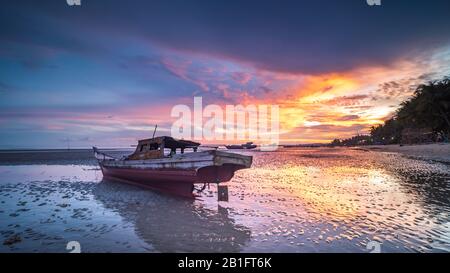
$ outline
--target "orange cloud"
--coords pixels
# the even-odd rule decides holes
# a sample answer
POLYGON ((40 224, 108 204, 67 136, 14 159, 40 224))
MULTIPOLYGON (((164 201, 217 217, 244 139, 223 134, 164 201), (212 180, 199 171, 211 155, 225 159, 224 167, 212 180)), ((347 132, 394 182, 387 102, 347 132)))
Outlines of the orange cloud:
POLYGON ((321 75, 280 75, 272 78, 287 79, 293 84, 272 93, 270 97, 263 98, 256 100, 266 103, 278 104, 280 108, 280 119, 284 142, 327 142, 337 137, 349 137, 357 133, 367 133, 370 126, 384 122, 387 118, 392 116, 400 102, 406 99, 410 96, 417 85, 433 77, 440 77, 429 71, 434 71, 435 63, 417 65, 417 59, 408 61, 400 61, 388 67, 364 67, 343 73, 337 73, 321 75), (423 73, 428 70, 428 74, 423 73))

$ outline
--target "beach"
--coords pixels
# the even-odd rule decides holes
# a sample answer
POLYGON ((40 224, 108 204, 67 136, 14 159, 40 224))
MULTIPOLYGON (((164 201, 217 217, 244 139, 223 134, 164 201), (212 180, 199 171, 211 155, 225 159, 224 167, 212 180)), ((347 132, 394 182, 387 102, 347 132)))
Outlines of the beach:
POLYGON ((433 144, 411 145, 402 145, 404 146, 397 145, 376 145, 366 146, 362 148, 372 150, 378 150, 386 152, 392 152, 399 153, 411 157, 425 160, 429 160, 446 163, 450 163, 450 143, 441 143, 437 144, 433 144))
MULTIPOLYGON (((348 252, 365 253, 373 251, 372 244, 379 244, 381 252, 450 252, 450 199, 450 165, 405 156, 392 150, 362 150, 323 147, 319 148, 291 148, 268 152, 239 150, 235 152, 253 156, 252 168, 238 171, 229 184, 229 202, 218 202, 214 184, 206 189, 198 199, 190 200, 105 180, 90 150, 0 151, 0 252, 69 252, 67 246, 70 241, 79 242, 82 252, 317 252, 348 252)), ((112 150, 108 152, 117 155, 129 153, 124 150, 112 150)))

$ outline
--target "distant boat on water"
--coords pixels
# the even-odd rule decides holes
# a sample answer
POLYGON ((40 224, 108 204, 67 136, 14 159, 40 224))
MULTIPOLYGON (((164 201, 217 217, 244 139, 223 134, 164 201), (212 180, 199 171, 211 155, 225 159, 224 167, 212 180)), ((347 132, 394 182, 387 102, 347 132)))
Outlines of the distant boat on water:
POLYGON ((231 150, 232 149, 253 149, 257 147, 258 146, 252 143, 254 142, 247 142, 247 143, 239 145, 225 145, 226 148, 231 150))
POLYGON ((230 181, 237 170, 251 167, 253 157, 239 154, 215 150, 197 151, 201 143, 183 140, 177 140, 171 137, 165 136, 148 139, 139 140, 138 144, 134 153, 123 158, 116 158, 99 151, 96 147, 93 147, 94 153, 100 165, 104 177, 126 183, 133 184, 178 195, 189 197, 195 197, 194 189, 194 184, 203 184, 203 190, 208 183, 218 183, 230 181), (184 153, 186 149, 192 149, 193 152, 184 153))

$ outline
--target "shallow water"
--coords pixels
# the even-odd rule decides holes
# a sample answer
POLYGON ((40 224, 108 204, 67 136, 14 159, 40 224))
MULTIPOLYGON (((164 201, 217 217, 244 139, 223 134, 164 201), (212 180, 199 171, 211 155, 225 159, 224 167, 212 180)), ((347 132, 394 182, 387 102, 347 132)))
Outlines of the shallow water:
POLYGON ((102 180, 102 175, 88 151, 28 152, 0 153, 0 238, 4 241, 16 236, 21 240, 8 245, 0 244, 0 252, 68 252, 65 247, 69 241, 79 241, 82 252, 370 252, 372 244, 379 244, 381 252, 450 252, 450 166, 407 158, 397 154, 344 149, 315 148, 311 149, 284 149, 274 152, 244 152, 254 156, 253 168, 237 172, 229 184, 230 201, 218 203, 214 186, 204 192, 201 199, 192 201, 161 194, 135 187, 102 180))

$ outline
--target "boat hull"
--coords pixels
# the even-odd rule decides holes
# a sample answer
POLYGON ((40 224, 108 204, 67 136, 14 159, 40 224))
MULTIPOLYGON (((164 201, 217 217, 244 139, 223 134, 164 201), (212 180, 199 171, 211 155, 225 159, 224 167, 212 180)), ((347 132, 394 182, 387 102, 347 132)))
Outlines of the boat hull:
POLYGON ((195 197, 193 191, 195 183, 215 183, 226 182, 231 180, 237 170, 250 167, 252 159, 251 157, 237 154, 215 151, 208 151, 175 156, 171 158, 165 158, 153 160, 99 160, 100 167, 105 178, 127 183, 182 196, 189 197, 195 197))
POLYGON ((226 145, 228 146, 224 146, 229 150, 245 149, 243 150, 247 149, 249 150, 257 148, 257 145, 246 145, 248 146, 244 145, 226 145))
POLYGON ((164 171, 124 168, 118 168, 101 166, 103 175, 106 180, 111 180, 143 187, 153 190, 157 190, 163 192, 188 197, 194 197, 193 191, 193 187, 195 179, 195 172, 185 172, 181 173, 176 171, 164 171))

